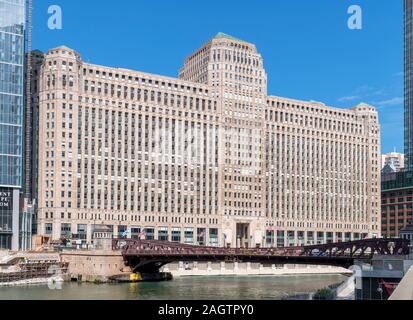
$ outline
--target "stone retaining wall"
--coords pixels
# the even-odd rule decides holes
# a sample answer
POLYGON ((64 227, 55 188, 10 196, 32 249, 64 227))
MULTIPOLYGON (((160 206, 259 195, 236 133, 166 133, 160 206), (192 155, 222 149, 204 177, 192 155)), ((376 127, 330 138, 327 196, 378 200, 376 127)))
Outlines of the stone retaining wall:
POLYGON ((61 255, 62 262, 69 262, 69 274, 73 280, 74 279, 85 282, 106 282, 111 277, 130 273, 130 270, 124 264, 123 258, 120 251, 64 251, 61 255))

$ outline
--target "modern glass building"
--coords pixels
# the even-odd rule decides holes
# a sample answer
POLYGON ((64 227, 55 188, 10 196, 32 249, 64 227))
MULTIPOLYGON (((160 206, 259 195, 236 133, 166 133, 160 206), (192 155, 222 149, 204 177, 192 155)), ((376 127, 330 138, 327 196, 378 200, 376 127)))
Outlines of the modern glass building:
POLYGON ((407 170, 413 170, 413 73, 413 4, 413 0, 404 0, 404 39, 405 45, 404 49, 405 89, 405 113, 404 117, 405 121, 404 135, 405 139, 405 151, 406 161, 405 166, 407 170))
POLYGON ((0 249, 16 249, 19 245, 19 195, 22 183, 23 129, 24 97, 25 33, 26 0, 0 0, 0 249))
POLYGON ((394 238, 399 237, 400 231, 412 222, 413 216, 413 46, 413 0, 404 0, 404 74, 405 78, 404 89, 405 93, 404 122, 405 155, 404 162, 405 169, 398 172, 382 172, 381 185, 382 236, 389 238, 394 238))

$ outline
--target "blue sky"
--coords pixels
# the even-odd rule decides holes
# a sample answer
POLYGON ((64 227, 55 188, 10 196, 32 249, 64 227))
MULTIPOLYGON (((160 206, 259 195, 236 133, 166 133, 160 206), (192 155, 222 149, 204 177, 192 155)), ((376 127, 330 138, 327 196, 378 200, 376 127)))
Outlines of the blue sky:
POLYGON ((400 152, 403 148, 403 12, 402 0, 212 0, 205 1, 191 0, 121 0, 116 2, 100 0, 34 0, 33 47, 43 51, 63 44, 77 50, 85 61, 105 65, 128 68, 175 77, 186 56, 220 31, 255 43, 263 56, 268 78, 268 90, 270 94, 300 99, 321 101, 329 105, 347 108, 362 102, 373 104, 378 108, 382 127, 382 152, 392 151, 395 146, 400 152), (359 4, 363 10, 363 30, 351 30, 347 28, 348 6, 359 4), (47 10, 50 5, 60 5, 63 12, 63 30, 49 30, 47 26, 48 15, 47 10))

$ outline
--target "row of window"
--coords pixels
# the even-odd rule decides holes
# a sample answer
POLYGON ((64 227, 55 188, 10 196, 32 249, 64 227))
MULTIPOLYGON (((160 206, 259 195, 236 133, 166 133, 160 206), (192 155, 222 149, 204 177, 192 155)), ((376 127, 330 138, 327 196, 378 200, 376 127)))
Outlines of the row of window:
MULTIPOLYGON (((136 240, 156 240, 163 241, 182 242, 188 244, 206 245, 217 246, 218 244, 218 229, 201 227, 196 228, 188 227, 183 228, 177 227, 160 227, 156 228, 152 227, 130 227, 123 225, 117 225, 118 233, 113 235, 116 238, 130 238, 136 240)), ((100 234, 94 234, 94 229, 99 228, 99 226, 92 226, 92 234, 88 234, 88 228, 86 224, 77 224, 77 230, 72 230, 72 224, 66 223, 62 223, 60 226, 60 238, 76 238, 85 241, 90 237, 90 239, 100 234)), ((53 223, 45 223, 45 234, 49 235, 53 234, 53 223)), ((108 225, 112 233, 113 233, 114 225, 108 225)))

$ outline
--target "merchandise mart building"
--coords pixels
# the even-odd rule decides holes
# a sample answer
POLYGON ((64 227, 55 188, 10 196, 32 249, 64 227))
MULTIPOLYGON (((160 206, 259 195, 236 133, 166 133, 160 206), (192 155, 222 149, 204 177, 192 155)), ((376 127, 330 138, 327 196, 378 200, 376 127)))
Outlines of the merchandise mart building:
POLYGON ((34 107, 38 112, 38 232, 58 240, 64 238, 78 238, 90 244, 94 228, 102 224, 110 226, 116 236, 164 240, 200 245, 243 247, 296 245, 340 241, 380 236, 380 131, 377 112, 373 106, 361 104, 349 109, 332 108, 318 102, 307 102, 267 95, 267 78, 262 58, 253 44, 219 33, 186 59, 177 79, 129 70, 95 65, 83 62, 78 52, 66 47, 53 48, 45 55, 38 53, 33 65, 34 82, 34 107))

